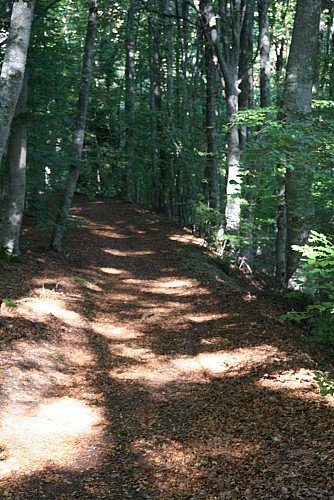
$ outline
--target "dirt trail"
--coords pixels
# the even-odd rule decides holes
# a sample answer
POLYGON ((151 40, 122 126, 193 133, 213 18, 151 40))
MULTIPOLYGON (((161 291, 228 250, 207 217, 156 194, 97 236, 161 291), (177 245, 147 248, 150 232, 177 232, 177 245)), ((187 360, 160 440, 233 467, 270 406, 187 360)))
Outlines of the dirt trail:
POLYGON ((44 234, 28 225, 23 233, 24 252, 27 257, 23 264, 1 263, 0 297, 11 299, 18 307, 2 304, 0 323, 0 494, 11 499, 252 499, 334 499, 333 398, 320 396, 312 377, 317 364, 312 357, 314 347, 301 343, 299 332, 277 320, 278 313, 266 298, 227 276, 203 252, 198 241, 141 208, 112 201, 88 201, 79 196, 72 213, 85 224, 74 227, 66 235, 63 254, 57 255, 47 249, 44 234))

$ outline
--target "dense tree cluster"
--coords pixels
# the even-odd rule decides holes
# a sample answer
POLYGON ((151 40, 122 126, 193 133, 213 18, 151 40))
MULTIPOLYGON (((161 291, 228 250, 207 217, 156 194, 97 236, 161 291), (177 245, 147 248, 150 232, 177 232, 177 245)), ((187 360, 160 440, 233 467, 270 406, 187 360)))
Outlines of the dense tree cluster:
POLYGON ((333 185, 334 15, 333 2, 324 0, 144 0, 99 1, 95 0, 9 1, 4 3, 0 27, 1 73, 0 81, 1 241, 2 253, 19 255, 19 237, 23 208, 34 212, 40 223, 53 230, 51 246, 59 251, 75 189, 89 196, 118 197, 163 211, 214 243, 216 248, 246 259, 250 268, 257 267, 276 275, 278 288, 284 290, 298 269, 299 255, 291 246, 306 244, 311 229, 331 235, 333 231, 333 185))

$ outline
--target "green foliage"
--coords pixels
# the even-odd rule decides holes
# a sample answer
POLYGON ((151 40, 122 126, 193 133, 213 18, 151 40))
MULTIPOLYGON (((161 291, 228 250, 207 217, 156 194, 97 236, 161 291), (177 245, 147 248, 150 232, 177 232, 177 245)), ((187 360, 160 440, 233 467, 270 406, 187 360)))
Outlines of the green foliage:
POLYGON ((305 311, 293 311, 280 317, 283 320, 289 319, 298 321, 307 320, 311 320, 310 324, 312 335, 307 338, 307 340, 317 341, 331 348, 334 347, 334 250, 334 244, 324 235, 315 231, 311 231, 310 239, 310 244, 300 246, 294 245, 292 248, 302 254, 301 262, 302 268, 296 281, 299 286, 308 291, 314 298, 314 303, 308 304, 305 311))
POLYGON ((7 307, 16 308, 18 307, 18 305, 10 299, 8 298, 3 298, 2 300, 3 302, 7 307))
POLYGON ((331 377, 329 372, 314 371, 314 379, 317 383, 320 388, 320 391, 321 395, 325 396, 329 394, 334 396, 334 379, 332 378, 331 377))
POLYGON ((302 255, 301 261, 303 265, 302 268, 302 279, 297 282, 302 286, 311 289, 317 299, 324 297, 327 299, 319 301, 321 303, 308 306, 308 310, 313 311, 326 312, 334 313, 334 245, 325 235, 312 230, 309 239, 310 243, 302 246, 293 245, 293 250, 300 252, 302 255))
POLYGON ((0 260, 1 260, 14 263, 21 263, 23 262, 23 258, 10 252, 7 248, 2 247, 0 250, 0 260))
POLYGON ((209 207, 203 202, 199 202, 195 207, 193 212, 193 216, 192 223, 194 230, 195 234, 208 240, 208 242, 214 242, 216 239, 218 231, 221 225, 222 217, 221 213, 219 211, 209 207))

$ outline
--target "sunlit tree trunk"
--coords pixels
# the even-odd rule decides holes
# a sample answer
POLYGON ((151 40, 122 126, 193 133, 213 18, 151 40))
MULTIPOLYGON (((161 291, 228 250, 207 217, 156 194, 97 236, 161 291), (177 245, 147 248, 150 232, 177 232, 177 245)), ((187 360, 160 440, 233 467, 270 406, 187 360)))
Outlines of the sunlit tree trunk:
POLYGON ((209 0, 193 1, 202 22, 207 38, 213 49, 217 58, 217 64, 224 81, 225 89, 225 96, 229 129, 227 137, 227 165, 226 188, 225 228, 227 233, 238 233, 240 225, 241 204, 240 199, 241 185, 239 128, 236 122, 238 110, 238 102, 239 88, 238 73, 240 50, 240 37, 245 14, 246 3, 241 0, 235 0, 231 2, 220 0, 218 16, 214 12, 212 4, 209 0), (217 26, 216 17, 220 20, 219 31, 217 26))
POLYGON ((268 12, 270 0, 258 0, 259 29, 259 41, 260 63, 260 104, 263 108, 271 106, 271 96, 270 83, 271 75, 270 52, 270 42, 269 27, 268 12))
POLYGON ((10 128, 22 87, 24 78, 27 53, 29 45, 30 37, 35 2, 31 1, 15 0, 13 4, 8 40, 0 77, 0 165, 2 160, 10 132, 10 128))
POLYGON ((77 114, 74 132, 73 151, 73 161, 69 168, 68 176, 63 199, 59 208, 52 236, 51 244, 51 248, 57 251, 61 251, 61 244, 74 194, 80 172, 80 164, 83 150, 87 112, 89 99, 89 91, 91 80, 93 61, 93 52, 96 33, 97 11, 98 5, 97 0, 91 0, 90 5, 89 14, 83 59, 80 92, 77 107, 77 114))
POLYGON ((25 202, 26 178, 27 135, 27 127, 26 118, 24 114, 27 109, 27 76, 25 76, 15 112, 15 116, 13 121, 10 135, 8 140, 7 155, 7 162, 6 197, 4 201, 3 212, 3 226, 1 232, 1 248, 9 255, 17 256, 20 252, 19 245, 21 226, 25 202))

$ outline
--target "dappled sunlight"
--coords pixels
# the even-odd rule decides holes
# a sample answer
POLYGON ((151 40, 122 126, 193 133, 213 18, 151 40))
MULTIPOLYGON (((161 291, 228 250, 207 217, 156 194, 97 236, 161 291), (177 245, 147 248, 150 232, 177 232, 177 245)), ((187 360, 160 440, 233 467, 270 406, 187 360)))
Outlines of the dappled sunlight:
POLYGON ((172 234, 168 238, 172 241, 189 244, 189 243, 194 245, 195 244, 199 246, 205 247, 208 245, 207 244, 204 239, 193 236, 195 235, 187 234, 186 232, 182 234, 176 234, 178 233, 172 234))
POLYGON ((105 238, 106 236, 113 240, 114 239, 118 240, 121 239, 129 239, 132 237, 131 236, 120 233, 117 233, 115 229, 112 228, 108 228, 106 229, 94 229, 92 232, 94 235, 103 237, 105 238), (112 229, 112 235, 110 235, 110 233, 111 229, 112 229))
POLYGON ((140 332, 136 331, 130 326, 116 326, 109 323, 105 321, 96 321, 93 323, 91 323, 91 327, 94 332, 108 339, 117 340, 125 340, 134 339, 143 335, 140 332))
POLYGON ((248 292, 242 296, 243 300, 247 302, 252 302, 256 300, 257 298, 258 297, 254 294, 250 294, 252 293, 248 292))
POLYGON ((39 402, 31 401, 19 401, 6 406, 1 413, 1 443, 6 447, 7 460, 0 462, 0 478, 13 472, 26 474, 48 465, 66 467, 70 469, 80 468, 80 463, 85 454, 90 455, 90 449, 94 447, 94 439, 97 439, 98 432, 97 428, 103 421, 102 415, 99 409, 89 406, 84 402, 74 398, 65 397, 45 399, 39 402))
POLYGON ((106 274, 115 275, 119 275, 121 274, 128 275, 130 274, 129 271, 122 269, 110 267, 101 267, 100 270, 101 271, 106 274))
POLYGON ((284 358, 285 354, 273 346, 265 344, 259 346, 235 349, 230 351, 219 351, 207 353, 201 353, 195 356, 167 356, 154 354, 151 350, 147 349, 130 347, 125 344, 110 345, 110 353, 130 358, 139 363, 126 368, 122 371, 118 370, 112 370, 109 376, 124 380, 135 380, 147 385, 162 385, 177 381, 203 383, 208 383, 208 377, 222 376, 227 377, 233 377, 249 373, 257 367, 284 358))
POLYGON ((22 315, 27 317, 30 319, 34 316, 38 321, 44 316, 52 315, 69 325, 77 327, 85 327, 87 324, 86 320, 78 313, 68 309, 68 302, 64 300, 51 298, 47 297, 39 298, 32 297, 21 300, 20 303, 18 312, 22 315))
POLYGON ((189 321, 191 321, 195 323, 203 323, 209 321, 216 321, 229 316, 229 314, 227 313, 218 314, 210 313, 192 313, 194 314, 189 314, 185 315, 185 319, 189 321))
POLYGON ((156 279, 151 281, 131 278, 122 280, 123 284, 136 285, 137 290, 152 294, 188 297, 194 295, 198 296, 205 295, 209 295, 210 291, 202 287, 200 287, 198 281, 194 279, 182 280, 166 278, 156 279))
MULTIPOLYGON (((312 370, 303 368, 295 370, 282 370, 275 372, 266 373, 262 378, 257 381, 257 385, 273 391, 288 391, 293 393, 297 397, 302 399, 324 401, 324 399, 321 395, 317 385, 314 379, 314 374, 312 370)), ((326 404, 334 408, 334 396, 326 396, 326 404)))
POLYGON ((117 249, 103 248, 105 249, 101 249, 106 253, 115 256, 123 257, 127 257, 127 258, 135 256, 140 256, 153 255, 155 252, 149 250, 141 251, 137 251, 128 249, 124 251, 122 251, 117 249))

